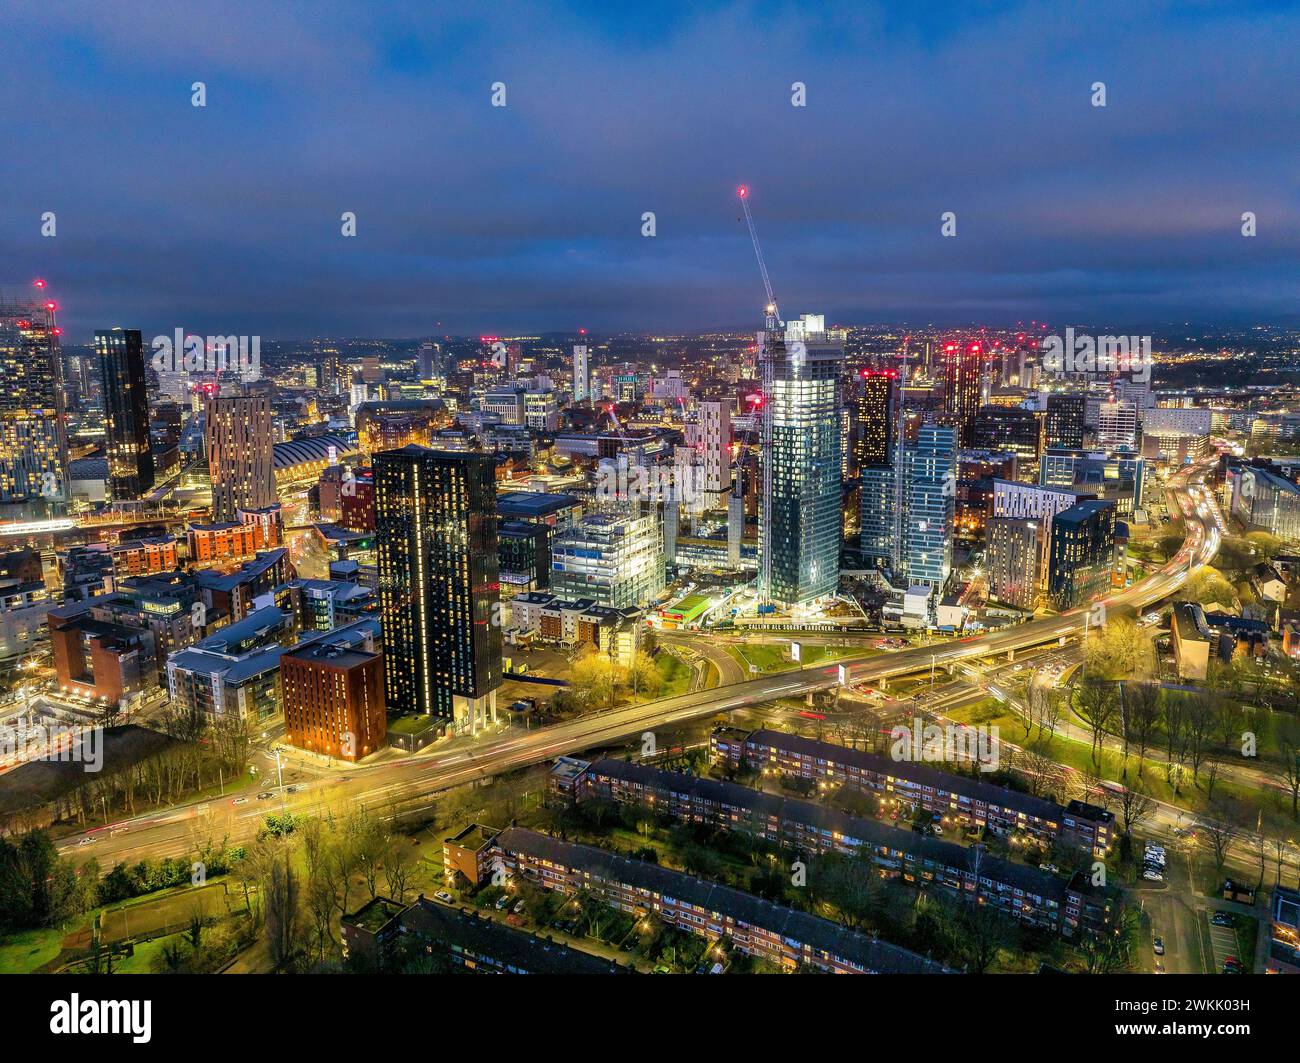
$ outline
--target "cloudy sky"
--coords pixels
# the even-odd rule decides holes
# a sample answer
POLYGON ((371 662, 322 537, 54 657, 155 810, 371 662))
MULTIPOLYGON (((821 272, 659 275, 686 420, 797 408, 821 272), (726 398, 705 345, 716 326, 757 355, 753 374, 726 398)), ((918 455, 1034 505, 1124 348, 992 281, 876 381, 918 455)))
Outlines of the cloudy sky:
POLYGON ((101 326, 255 334, 274 339, 332 335, 416 336, 574 329, 754 327, 761 319, 761 285, 734 194, 746 182, 783 312, 823 311, 837 321, 1011 322, 1032 317, 1149 329, 1171 321, 1296 323, 1300 251, 1300 11, 1287 4, 1142 3, 716 4, 311 3, 241 0, 210 4, 9 0, 0 12, 0 110, 6 142, 0 196, 0 289, 47 277, 74 343, 101 326), (206 83, 207 107, 191 106, 192 82, 206 83), (957 214, 957 236, 940 236, 943 212, 957 214), (340 235, 342 212, 356 213, 357 236, 340 235), (1257 215, 1258 236, 1241 236, 1244 211, 1257 215), (41 237, 41 216, 54 211, 58 235, 41 237), (792 83, 806 84, 806 107, 791 106, 792 83), (506 107, 492 107, 492 83, 505 83, 506 107), (655 212, 656 236, 642 237, 643 212, 655 212), (1096 81, 1104 82, 1107 107, 1091 106, 1096 81))

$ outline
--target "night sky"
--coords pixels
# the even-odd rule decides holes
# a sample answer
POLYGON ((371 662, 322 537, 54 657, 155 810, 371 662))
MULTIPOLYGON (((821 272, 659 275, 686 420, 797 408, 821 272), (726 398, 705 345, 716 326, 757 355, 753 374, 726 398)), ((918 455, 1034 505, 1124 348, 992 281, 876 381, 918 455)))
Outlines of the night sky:
POLYGON ((834 321, 1007 322, 1033 318, 1142 329, 1173 321, 1295 323, 1300 265, 1300 12, 1285 4, 874 4, 606 4, 230 2, 211 4, 6 2, 0 13, 0 102, 5 142, 0 199, 0 288, 48 278, 69 340, 84 343, 97 326, 255 334, 271 339, 592 330, 761 327, 762 287, 734 194, 746 182, 783 312, 823 311, 834 321), (1257 213, 1259 236, 1241 237, 1242 212, 1257 213), (57 213, 57 237, 40 237, 42 212, 57 213), (957 213, 957 237, 940 237, 942 212, 957 213), (358 236, 340 236, 342 211, 356 212, 358 236), (790 106, 793 81, 807 84, 807 107, 790 106), (190 106, 194 80, 206 82, 207 107, 190 106), (657 236, 642 237, 642 212, 656 212, 657 236), (1091 106, 1093 81, 1105 82, 1107 107, 1091 106), (490 106, 495 81, 506 83, 507 107, 490 106))

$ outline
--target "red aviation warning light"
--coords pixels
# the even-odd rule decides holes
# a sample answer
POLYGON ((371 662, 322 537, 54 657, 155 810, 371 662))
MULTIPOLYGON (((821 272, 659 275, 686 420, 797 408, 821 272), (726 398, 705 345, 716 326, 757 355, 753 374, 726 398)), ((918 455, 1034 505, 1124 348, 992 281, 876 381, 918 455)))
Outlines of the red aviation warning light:
POLYGON ((743 199, 747 196, 748 192, 747 187, 742 185, 738 187, 737 192, 738 197, 743 199))
POLYGON ((43 289, 46 287, 46 283, 43 279, 39 279, 39 278, 33 281, 34 286, 39 289, 43 289))
POLYGON ((56 304, 52 301, 46 303, 46 310, 53 311, 57 309, 56 304))

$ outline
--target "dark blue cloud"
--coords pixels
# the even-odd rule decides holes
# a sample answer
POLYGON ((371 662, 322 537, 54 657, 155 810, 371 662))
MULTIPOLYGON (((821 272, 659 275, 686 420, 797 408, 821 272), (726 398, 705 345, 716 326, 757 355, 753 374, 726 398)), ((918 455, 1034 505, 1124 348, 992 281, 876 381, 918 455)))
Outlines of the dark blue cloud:
POLYGON ((1300 234, 1296 189, 1298 13, 1284 5, 1150 4, 684 4, 329 4, 52 4, 16 0, 1 13, 0 105, 6 117, 6 190, 0 201, 3 283, 48 276, 74 341, 107 324, 290 336, 571 328, 693 328, 755 324, 762 292, 733 193, 748 182, 769 265, 786 312, 820 309, 841 320, 1053 318, 1137 326, 1174 320, 1294 320, 1300 234), (39 216, 55 210, 60 235, 41 239, 39 216), (939 237, 940 214, 957 212, 958 237, 939 237), (357 212, 359 236, 339 236, 341 212, 357 212), (1240 237, 1242 211, 1258 215, 1259 237, 1240 237), (207 83, 208 107, 190 107, 190 83, 207 83), (1092 82, 1106 82, 1108 107, 1089 106, 1092 82), (508 107, 490 107, 490 84, 506 83, 508 107), (790 106, 791 82, 807 84, 808 107, 790 106), (656 212, 658 236, 640 237, 642 212, 656 212))

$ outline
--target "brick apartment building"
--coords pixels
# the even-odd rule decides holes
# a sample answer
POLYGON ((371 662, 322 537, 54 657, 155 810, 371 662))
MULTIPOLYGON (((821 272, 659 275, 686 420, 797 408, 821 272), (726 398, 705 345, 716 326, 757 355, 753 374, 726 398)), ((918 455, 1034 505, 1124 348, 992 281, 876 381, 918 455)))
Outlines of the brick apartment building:
POLYGON ((83 603, 49 610, 48 623, 54 668, 60 687, 84 697, 102 699, 111 704, 156 683, 156 672, 154 638, 150 632, 96 619, 83 603))
POLYGON ((282 701, 286 741, 299 748, 354 762, 379 750, 386 742, 386 716, 384 704, 382 654, 356 647, 321 640, 283 654, 280 659, 282 701))
POLYGON ((1066 881, 1042 870, 992 857, 979 850, 864 818, 856 817, 813 802, 784 798, 737 784, 678 773, 615 759, 603 759, 590 764, 572 780, 571 757, 559 765, 554 791, 571 794, 577 802, 597 798, 644 807, 674 819, 754 835, 783 848, 814 856, 829 853, 850 856, 869 854, 882 876, 923 888, 942 886, 964 898, 975 899, 1031 926, 1068 933, 1061 916, 1067 904, 1066 881))
POLYGON ((625 972, 627 968, 559 942, 546 941, 533 934, 464 909, 455 909, 420 897, 408 907, 378 896, 356 912, 344 916, 341 922, 344 956, 363 968, 382 971, 390 969, 401 953, 434 956, 453 970, 478 974, 608 974, 625 972))
POLYGON ((1068 807, 976 779, 948 773, 929 765, 910 761, 897 761, 881 755, 768 729, 747 733, 731 728, 717 728, 710 737, 711 755, 735 769, 749 769, 833 785, 845 785, 903 801, 962 822, 985 827, 1002 836, 1026 835, 1048 847, 1054 842, 1098 856, 1106 855, 1114 838, 1114 815, 1104 809, 1073 800, 1068 807))
POLYGON ((497 832, 477 826, 444 843, 444 865, 450 871, 456 867, 502 868, 509 879, 518 876, 542 888, 569 894, 585 893, 599 897, 606 905, 637 918, 652 916, 669 925, 714 941, 725 937, 736 950, 787 970, 803 968, 829 973, 952 973, 949 968, 911 952, 812 915, 769 902, 752 895, 659 866, 514 826, 497 832), (453 850, 468 839, 478 846, 469 863, 453 850))

